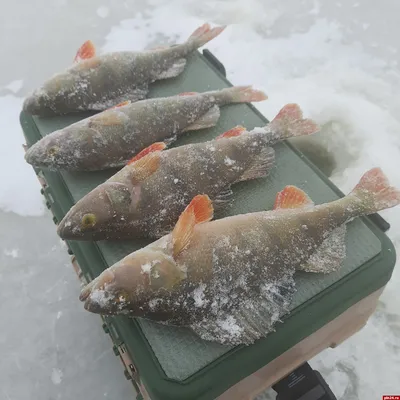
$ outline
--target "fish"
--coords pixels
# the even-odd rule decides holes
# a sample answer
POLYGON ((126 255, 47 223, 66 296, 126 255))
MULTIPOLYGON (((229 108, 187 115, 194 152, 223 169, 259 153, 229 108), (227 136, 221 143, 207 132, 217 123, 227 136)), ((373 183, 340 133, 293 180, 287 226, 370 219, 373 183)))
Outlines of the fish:
POLYGON ((220 116, 220 107, 232 103, 245 103, 265 100, 267 97, 264 92, 254 89, 250 86, 239 86, 201 93, 187 92, 167 97, 147 99, 132 103, 128 101, 115 106, 105 111, 79 121, 47 135, 30 147, 25 154, 25 161, 35 167, 68 171, 91 171, 122 167, 137 153, 153 143, 165 139, 170 145, 181 133, 208 128, 216 125, 220 116))
POLYGON ((163 80, 176 77, 184 71, 188 56, 197 49, 216 37, 224 30, 225 26, 211 28, 207 22, 195 30, 185 43, 172 46, 166 46, 139 52, 129 51, 110 52, 96 56, 96 50, 92 41, 88 40, 81 46, 76 55, 73 64, 65 70, 56 74, 46 81, 26 98, 23 104, 23 111, 33 115, 44 116, 60 115, 84 111, 102 111, 127 100, 134 102, 146 98, 149 90, 149 84, 159 80, 163 80))
POLYGON ((105 315, 123 315, 133 318, 143 318, 163 324, 188 327, 202 339, 228 345, 251 344, 275 330, 277 322, 282 322, 283 316, 288 315, 291 302, 296 291, 295 272, 300 270, 326 274, 339 269, 346 256, 344 240, 346 224, 355 218, 397 206, 400 202, 400 190, 391 186, 381 168, 373 168, 365 173, 351 192, 342 198, 316 206, 306 193, 293 185, 287 185, 278 193, 272 210, 233 215, 225 218, 213 220, 213 208, 209 197, 205 194, 195 196, 182 213, 172 231, 163 237, 128 255, 105 270, 82 289, 79 298, 84 304, 84 309, 93 313, 105 315))
POLYGON ((303 118, 301 108, 296 104, 288 104, 283 107, 272 121, 264 127, 258 128, 248 131, 242 126, 237 126, 210 141, 185 145, 165 150, 167 145, 163 142, 154 143, 134 157, 126 166, 82 198, 74 205, 60 222, 57 229, 58 234, 62 239, 77 240, 105 240, 128 239, 143 237, 156 239, 171 231, 180 214, 195 195, 206 193, 212 198, 213 206, 221 210, 231 204, 232 194, 231 186, 238 182, 268 176, 275 159, 275 152, 270 146, 289 137, 314 134, 319 130, 319 126, 312 120, 303 118))

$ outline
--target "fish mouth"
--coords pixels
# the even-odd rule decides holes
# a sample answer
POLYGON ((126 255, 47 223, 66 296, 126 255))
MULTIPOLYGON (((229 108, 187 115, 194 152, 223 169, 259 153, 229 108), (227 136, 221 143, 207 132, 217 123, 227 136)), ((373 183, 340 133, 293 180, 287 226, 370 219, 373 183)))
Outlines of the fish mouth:
POLYGON ((58 225, 57 229, 57 233, 61 239, 68 240, 89 240, 93 239, 93 234, 92 236, 90 232, 83 232, 70 221, 67 219, 62 219, 58 225))
POLYGON ((30 147, 25 153, 24 157, 26 162, 31 165, 35 167, 43 167, 48 168, 51 166, 51 162, 45 154, 44 150, 39 146, 36 145, 39 143, 36 143, 30 147))

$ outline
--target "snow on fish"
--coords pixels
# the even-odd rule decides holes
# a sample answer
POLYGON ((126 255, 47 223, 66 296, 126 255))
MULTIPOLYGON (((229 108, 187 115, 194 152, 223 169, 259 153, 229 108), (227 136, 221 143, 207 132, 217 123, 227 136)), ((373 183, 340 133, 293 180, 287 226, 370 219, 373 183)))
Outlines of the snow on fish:
POLYGON ((73 65, 49 79, 26 99, 23 106, 24 111, 34 115, 47 116, 89 110, 101 111, 126 100, 134 102, 143 99, 147 96, 149 84, 159 80, 176 77, 185 70, 186 60, 188 55, 220 34, 226 27, 219 27, 211 28, 209 24, 204 24, 193 32, 185 43, 141 52, 125 51, 107 53, 102 55, 96 55, 95 47, 91 41, 85 42, 78 51, 73 65))
POLYGON ((241 86, 200 93, 182 93, 178 95, 160 98, 153 98, 132 103, 128 101, 88 118, 81 120, 62 129, 49 134, 29 148, 25 155, 25 160, 30 164, 37 167, 75 171, 90 170, 99 170, 122 166, 140 151, 155 142, 166 140, 171 142, 179 135, 185 132, 202 129, 215 126, 220 116, 220 107, 232 103, 243 103, 261 101, 268 97, 262 92, 254 89, 249 86, 241 86))
POLYGON ((84 240, 125 239, 137 237, 159 238, 165 233, 170 232, 179 216, 191 199, 198 194, 207 193, 214 205, 221 207, 229 203, 232 192, 230 186, 238 182, 267 176, 274 161, 274 151, 270 146, 277 142, 293 136, 308 135, 317 132, 319 128, 312 120, 303 119, 300 107, 296 104, 287 104, 267 126, 247 132, 244 127, 236 127, 211 141, 186 145, 166 150, 163 142, 155 143, 138 154, 120 171, 79 200, 70 210, 58 226, 58 233, 63 239, 84 240))
POLYGON ((189 327, 203 339, 231 345, 250 344, 274 330, 275 325, 288 311, 295 289, 294 274, 296 270, 307 270, 324 273, 330 272, 333 268, 326 270, 326 265, 330 264, 339 269, 345 256, 343 232, 347 223, 356 217, 370 214, 398 205, 400 201, 400 191, 390 185, 380 168, 374 168, 363 175, 361 179, 351 193, 341 199, 315 206, 304 192, 293 186, 287 186, 277 196, 274 210, 237 215, 213 221, 213 208, 208 195, 197 195, 180 216, 172 232, 143 248, 130 254, 104 271, 83 289, 79 297, 87 311, 107 315, 123 314, 132 317, 141 317, 163 323, 189 327))

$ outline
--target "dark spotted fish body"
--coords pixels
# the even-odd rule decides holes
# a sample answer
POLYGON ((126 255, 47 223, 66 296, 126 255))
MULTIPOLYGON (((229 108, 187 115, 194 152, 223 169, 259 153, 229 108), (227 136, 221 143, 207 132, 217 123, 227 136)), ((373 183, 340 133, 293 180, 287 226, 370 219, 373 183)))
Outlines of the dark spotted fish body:
POLYGON ((215 207, 226 205, 230 199, 232 185, 238 182, 266 176, 274 162, 274 152, 270 145, 289 137, 315 133, 319 128, 313 121, 303 118, 299 106, 295 104, 287 104, 268 126, 248 132, 242 127, 237 127, 221 135, 215 140, 182 146, 162 151, 166 145, 162 143, 155 143, 141 153, 128 165, 77 202, 58 225, 58 233, 63 239, 85 240, 124 239, 142 237, 158 238, 171 230, 179 216, 191 199, 198 194, 207 193, 212 200, 215 207))
POLYGON ((210 28, 209 24, 205 24, 194 32, 185 43, 179 45, 140 52, 123 51, 104 54, 96 56, 94 47, 89 40, 79 50, 74 64, 66 70, 57 74, 45 82, 42 87, 33 92, 25 101, 23 107, 24 111, 36 115, 44 116, 91 110, 101 111, 128 99, 133 102, 147 97, 149 84, 158 80, 175 77, 182 73, 186 64, 186 57, 195 50, 214 38, 222 32, 225 27, 210 28))
POLYGON ((333 202, 315 206, 305 193, 293 186, 287 186, 277 197, 274 210, 233 216, 211 222, 213 211, 210 199, 205 195, 196 196, 181 215, 172 232, 149 245, 127 256, 106 270, 84 288, 80 296, 86 310, 105 315, 124 315, 149 319, 167 324, 189 327, 204 339, 232 345, 249 344, 273 331, 276 322, 287 313, 295 290, 294 274, 296 270, 312 268, 313 272, 326 272, 325 267, 330 260, 338 269, 345 256, 341 251, 344 235, 337 241, 337 230, 356 217, 369 214, 398 205, 400 201, 400 191, 391 187, 380 169, 376 168, 367 172, 349 195, 333 202))
POLYGON ((82 120, 46 136, 29 148, 25 155, 26 161, 36 167, 74 171, 100 170, 124 165, 137 153, 153 143, 162 140, 172 141, 180 134, 187 131, 196 130, 214 126, 218 121, 220 114, 219 107, 232 103, 259 101, 266 99, 265 93, 247 87, 234 87, 221 90, 201 93, 186 93, 169 97, 149 99, 117 106, 93 116, 82 120))

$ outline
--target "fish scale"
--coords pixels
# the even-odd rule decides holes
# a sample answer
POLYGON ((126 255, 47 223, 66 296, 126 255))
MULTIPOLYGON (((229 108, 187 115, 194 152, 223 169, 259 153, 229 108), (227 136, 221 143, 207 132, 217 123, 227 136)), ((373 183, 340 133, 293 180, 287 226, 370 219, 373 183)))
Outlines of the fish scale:
POLYGON ((240 181, 266 177, 275 161, 275 154, 270 144, 276 143, 278 136, 282 140, 291 135, 313 134, 319 129, 312 121, 302 118, 298 105, 286 105, 278 115, 278 120, 274 119, 271 126, 264 129, 258 129, 248 132, 244 129, 234 128, 212 141, 187 145, 165 150, 165 144, 158 142, 151 145, 135 156, 131 162, 107 181, 100 185, 80 200, 71 209, 60 223, 58 229, 59 235, 65 239, 92 240, 144 237, 158 238, 170 231, 188 202, 198 194, 207 193, 218 209, 228 205, 232 193, 231 186, 240 181), (113 209, 116 218, 110 219, 106 213, 101 211, 101 201, 99 195, 105 190, 110 197, 124 198, 124 204, 115 203, 113 209), (96 222, 92 227, 82 226, 82 218, 86 215, 94 215, 96 222), (112 196, 111 191, 123 190, 123 196, 112 196), (287 129, 293 125, 297 126, 296 130, 287 129), (291 119, 294 108, 296 117, 291 119), (116 186, 113 182, 119 182, 121 186, 116 186), (119 223, 123 215, 124 224, 119 223))
MULTIPOLYGON (((277 195, 274 210, 232 216, 212 221, 213 210, 210 198, 205 195, 195 196, 180 216, 172 232, 113 265, 83 290, 80 297, 88 311, 108 315, 123 313, 132 317, 140 317, 175 325, 188 326, 203 339, 231 345, 250 344, 274 330, 274 326, 288 311, 295 289, 294 274, 320 250, 322 256, 332 257, 330 249, 326 247, 326 240, 344 240, 343 232, 338 236, 338 229, 354 218, 370 214, 400 204, 400 191, 390 186, 382 171, 376 168, 367 172, 349 195, 329 203, 315 206, 304 192, 290 185, 277 195), (156 285, 152 280, 154 267, 161 276, 156 285), (138 275, 144 267, 149 275, 148 281, 138 275), (119 298, 121 292, 126 294, 125 304, 112 300, 119 298), (107 302, 99 301, 103 296, 98 294, 106 294, 107 302)), ((328 273, 325 263, 313 261, 314 272, 328 273)), ((344 254, 337 253, 339 261, 343 261, 344 254)))
POLYGON ((161 79, 166 79, 175 77, 182 73, 186 64, 186 57, 191 53, 220 34, 225 27, 211 28, 209 24, 204 24, 193 32, 185 43, 153 50, 140 52, 124 51, 96 55, 96 49, 91 41, 86 41, 78 51, 73 64, 65 70, 55 75, 46 81, 25 100, 23 106, 25 112, 35 115, 44 116, 70 113, 85 110, 93 110, 100 111, 126 100, 137 101, 147 96, 149 84, 161 79))
POLYGON ((250 87, 233 87, 217 91, 213 91, 183 96, 179 95, 161 98, 149 99, 127 104, 118 105, 88 118, 79 121, 46 136, 29 148, 25 154, 25 160, 33 166, 57 170, 84 171, 101 170, 125 165, 131 158, 146 147, 157 141, 164 140, 173 141, 180 134, 188 130, 202 129, 216 125, 220 114, 215 112, 215 108, 232 103, 259 101, 266 99, 265 94, 250 87))

